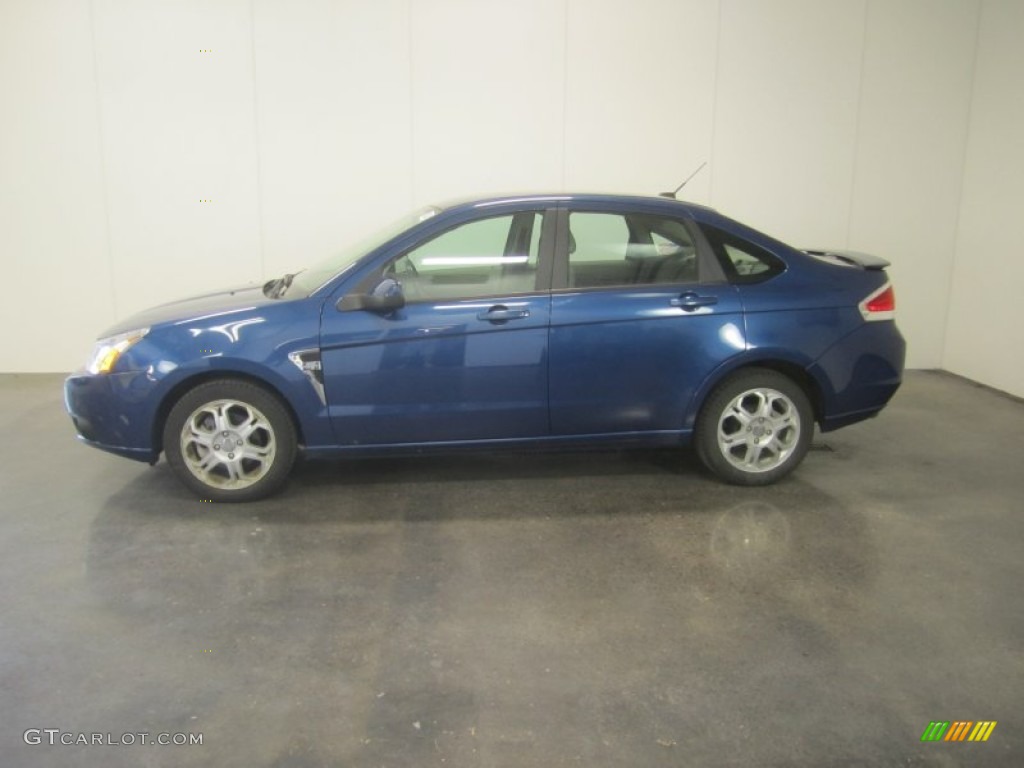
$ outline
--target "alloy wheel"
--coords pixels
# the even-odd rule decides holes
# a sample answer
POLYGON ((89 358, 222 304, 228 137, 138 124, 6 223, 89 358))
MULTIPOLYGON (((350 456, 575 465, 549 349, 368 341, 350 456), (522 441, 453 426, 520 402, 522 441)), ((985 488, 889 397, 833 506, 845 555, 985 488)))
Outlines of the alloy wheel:
POLYGON ((235 490, 249 487, 264 477, 273 466, 277 452, 277 443, 274 430, 268 418, 254 406, 238 400, 220 399, 202 405, 194 410, 185 421, 180 434, 180 449, 186 467, 202 484, 216 488, 235 490))
POLYGON ((801 422, 798 409, 790 398, 778 390, 766 387, 759 387, 745 391, 733 398, 722 412, 718 421, 717 440, 722 456, 733 466, 745 472, 767 472, 780 466, 789 458, 799 443, 801 422))

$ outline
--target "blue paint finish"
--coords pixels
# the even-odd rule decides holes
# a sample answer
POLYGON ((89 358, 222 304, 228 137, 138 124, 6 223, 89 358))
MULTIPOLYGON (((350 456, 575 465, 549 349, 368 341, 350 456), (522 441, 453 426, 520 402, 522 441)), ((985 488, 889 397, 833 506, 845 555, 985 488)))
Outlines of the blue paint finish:
POLYGON ((615 289, 555 295, 552 306, 550 399, 552 434, 563 435, 628 432, 647 430, 683 430, 686 407, 706 373, 730 358, 740 357, 746 349, 740 303, 735 288, 724 283, 714 286, 680 286, 639 289, 615 289), (717 305, 688 312, 670 303, 688 289, 716 297, 717 305))
POLYGON ((874 323, 864 323, 834 345, 811 365, 808 371, 823 383, 827 398, 826 412, 821 424, 822 431, 830 431, 876 415, 889 401, 900 385, 906 344, 891 321, 874 323))
POLYGON ((547 400, 549 295, 539 295, 414 304, 385 316, 368 312, 340 312, 331 306, 326 307, 321 338, 323 371, 330 413, 338 445, 385 444, 546 436, 548 432, 547 400), (479 318, 496 306, 527 316, 494 321, 479 318))
POLYGON ((117 333, 150 325, 150 333, 121 357, 114 372, 107 375, 73 374, 66 383, 66 405, 75 422, 90 427, 79 431, 90 440, 140 460, 153 461, 159 456, 162 427, 157 420, 168 411, 168 397, 193 383, 220 375, 242 377, 261 383, 284 398, 298 419, 300 432, 308 444, 332 444, 333 438, 324 407, 300 370, 288 359, 288 352, 319 347, 318 330, 321 299, 301 299, 293 301, 254 300, 253 289, 210 295, 159 307, 128 318, 107 332, 117 333))
POLYGON ((69 377, 65 385, 65 405, 82 440, 89 444, 119 455, 144 461, 154 461, 157 455, 144 436, 152 417, 152 403, 147 396, 152 390, 153 381, 143 372, 127 372, 103 376, 77 375, 69 377))
POLYGON ((888 280, 883 270, 827 264, 707 208, 666 199, 594 195, 551 195, 456 202, 369 252, 349 268, 308 293, 273 299, 254 286, 209 294, 157 307, 121 321, 102 335, 107 336, 148 326, 149 334, 120 357, 111 374, 75 373, 65 382, 65 404, 82 439, 90 445, 141 461, 156 461, 161 449, 162 420, 178 395, 202 380, 223 376, 245 377, 279 394, 294 416, 306 451, 313 456, 533 445, 540 447, 597 443, 657 445, 687 441, 705 397, 731 372, 748 365, 792 366, 805 374, 820 402, 822 428, 831 429, 877 414, 899 386, 906 345, 892 321, 865 322, 856 305, 888 280), (385 263, 450 228, 479 218, 529 211, 548 211, 545 232, 565 210, 640 212, 677 218, 692 227, 715 227, 771 252, 785 263, 785 272, 763 283, 730 285, 717 278, 709 249, 700 246, 702 283, 574 290, 558 284, 558 259, 566 259, 567 233, 545 240, 538 266, 541 282, 532 293, 413 303, 393 312, 341 311, 336 304, 346 295, 368 291, 385 263), (320 352, 326 404, 289 353, 320 352), (687 292, 715 298, 715 304, 688 311, 677 305, 687 292))

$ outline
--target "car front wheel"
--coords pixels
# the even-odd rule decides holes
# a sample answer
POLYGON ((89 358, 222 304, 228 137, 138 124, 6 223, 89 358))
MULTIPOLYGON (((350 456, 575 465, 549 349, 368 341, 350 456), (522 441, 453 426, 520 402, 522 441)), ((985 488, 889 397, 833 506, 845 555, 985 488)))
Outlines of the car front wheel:
POLYGON ((163 447, 169 463, 179 479, 204 499, 223 502, 248 501, 262 498, 276 491, 284 482, 294 461, 297 448, 296 431, 290 415, 277 397, 261 387, 248 382, 225 379, 203 383, 186 393, 170 411, 164 428, 163 447))
POLYGON ((719 385, 707 399, 697 421, 695 443, 698 456, 706 467, 722 479, 732 484, 752 486, 770 484, 791 472, 803 459, 807 452, 814 430, 813 414, 808 398, 800 386, 776 371, 758 368, 740 371, 719 385))

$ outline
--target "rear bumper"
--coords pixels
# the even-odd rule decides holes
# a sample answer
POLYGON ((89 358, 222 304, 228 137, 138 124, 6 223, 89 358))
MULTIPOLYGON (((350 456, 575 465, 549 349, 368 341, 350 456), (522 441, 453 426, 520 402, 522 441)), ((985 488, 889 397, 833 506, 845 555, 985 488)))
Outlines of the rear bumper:
POLYGON ((873 417, 887 404, 901 385, 906 351, 906 343, 893 321, 866 322, 829 349, 808 371, 823 384, 823 413, 820 425, 822 431, 829 431, 873 417))
POLYGON ((102 375, 74 374, 65 381, 64 392, 65 407, 82 442, 93 447, 121 456, 151 463, 157 460, 159 453, 153 446, 151 391, 155 383, 144 371, 102 375))

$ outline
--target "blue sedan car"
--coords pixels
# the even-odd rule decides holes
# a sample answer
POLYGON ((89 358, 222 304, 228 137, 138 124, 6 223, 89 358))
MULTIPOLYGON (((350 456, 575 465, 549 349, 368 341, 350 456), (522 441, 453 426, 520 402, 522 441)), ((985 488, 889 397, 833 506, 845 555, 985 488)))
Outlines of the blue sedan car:
POLYGON ((206 500, 241 501, 263 497, 282 486, 299 451, 313 457, 509 447, 680 446, 692 443, 704 466, 725 481, 745 485, 770 484, 792 471, 806 455, 816 423, 824 432, 871 417, 884 407, 900 384, 906 346, 894 322, 895 297, 882 259, 851 252, 799 251, 708 208, 664 198, 559 194, 472 200, 424 209, 369 241, 315 266, 254 287, 218 292, 160 306, 125 320, 102 335, 85 370, 66 379, 65 402, 81 441, 119 455, 155 464, 162 451, 180 480, 206 500))

